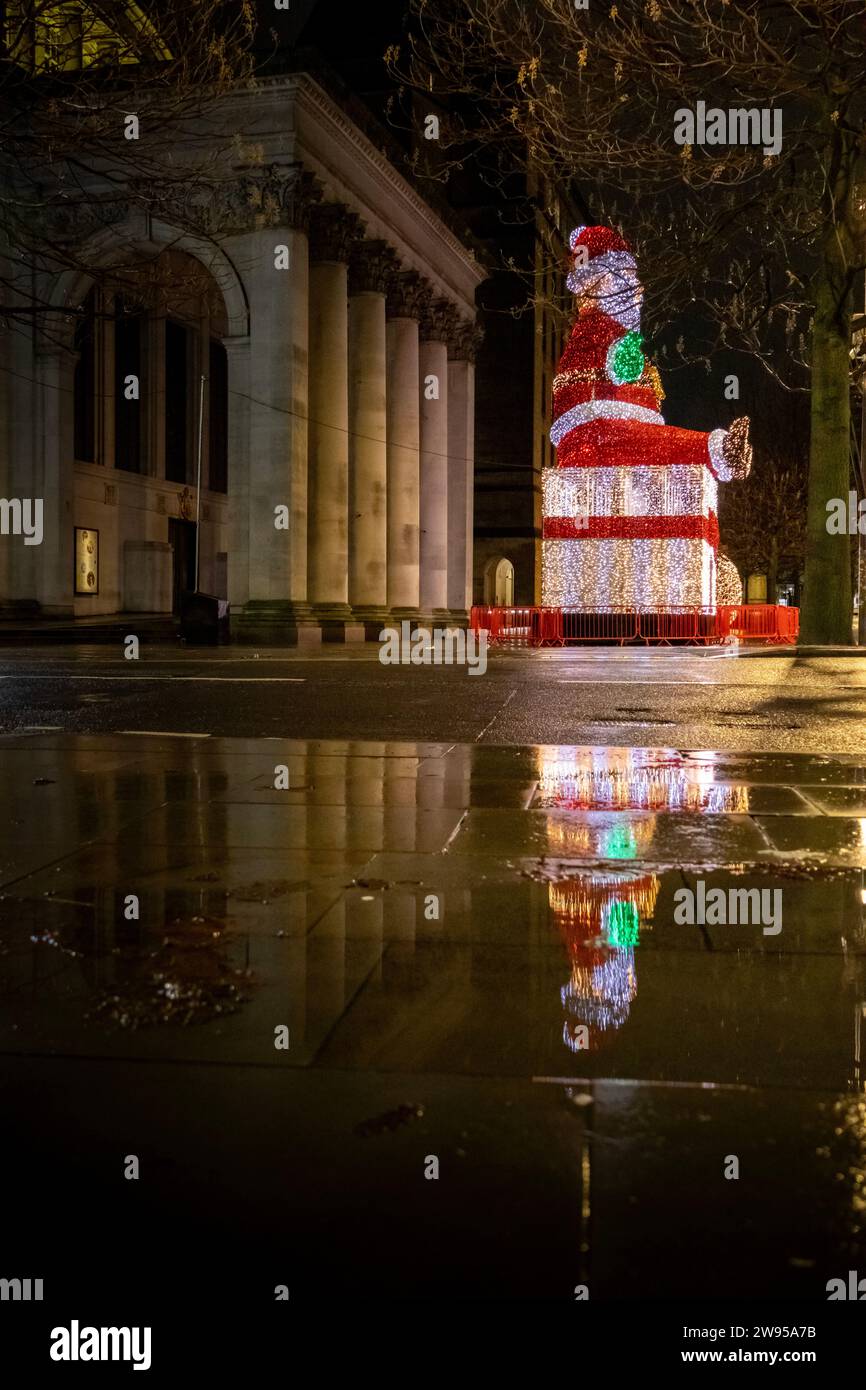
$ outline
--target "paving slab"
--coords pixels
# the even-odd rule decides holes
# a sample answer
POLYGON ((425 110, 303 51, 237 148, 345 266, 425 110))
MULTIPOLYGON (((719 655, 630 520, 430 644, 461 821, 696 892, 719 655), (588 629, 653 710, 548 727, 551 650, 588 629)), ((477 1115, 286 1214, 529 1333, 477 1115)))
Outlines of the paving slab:
POLYGON ((862 815, 866 757, 618 747, 270 738, 176 739, 46 732, 0 745, 6 832, 0 863, 0 1084, 10 1133, 1 1167, 12 1202, 4 1256, 73 1283, 74 1248, 99 1210, 102 1268, 78 1273, 96 1288, 135 1249, 131 1286, 171 1248, 166 1287, 183 1296, 178 1249, 188 1277, 228 1289, 288 1282, 297 1298, 568 1299, 584 1283, 600 1301, 709 1297, 823 1299, 826 1282, 863 1262, 866 1011, 866 837, 862 815), (119 1176, 126 1154, 139 1154, 147 1182, 127 1185, 119 1176), (289 767, 289 790, 274 789, 276 764, 289 767))
POLYGON ((104 1306, 106 1283, 122 1274, 125 1307, 149 1306, 154 1270, 160 1270, 160 1296, 175 1306, 272 1304, 274 1285, 285 1283, 300 1304, 326 1299, 456 1301, 564 1301, 575 1311, 575 1288, 584 1284, 595 1304, 698 1298, 824 1300, 826 1282, 863 1262, 864 1106, 862 1096, 605 1082, 575 1083, 429 1075, 325 1072, 268 1068, 20 1058, 3 1066, 5 1116, 20 1141, 4 1154, 3 1175, 17 1194, 4 1226, 4 1249, 9 1266, 44 1269, 51 1288, 82 1306, 104 1306), (130 1185, 120 1179, 124 1154, 140 1157, 142 1180, 130 1185), (91 1247, 93 1211, 101 1213, 98 1258, 85 1264, 81 1249, 91 1247), (77 1134, 58 1161, 56 1134, 77 1134), (439 1162, 438 1181, 424 1180, 431 1156, 439 1162), (739 1178, 725 1179, 731 1156, 739 1160, 739 1178), (57 1210, 65 1211, 62 1241, 58 1240, 57 1210))

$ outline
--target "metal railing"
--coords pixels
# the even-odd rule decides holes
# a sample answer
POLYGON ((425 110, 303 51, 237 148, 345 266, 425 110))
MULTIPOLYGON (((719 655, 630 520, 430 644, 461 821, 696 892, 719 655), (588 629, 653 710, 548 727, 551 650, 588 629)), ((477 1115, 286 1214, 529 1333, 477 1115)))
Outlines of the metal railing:
POLYGON ((474 631, 486 630, 489 643, 516 646, 541 647, 584 643, 651 644, 732 644, 736 642, 756 642, 779 645, 796 643, 799 630, 799 609, 779 605, 745 604, 705 606, 671 605, 648 610, 613 605, 604 611, 577 606, 551 607, 536 606, 510 607, 476 605, 471 609, 470 626, 474 631))

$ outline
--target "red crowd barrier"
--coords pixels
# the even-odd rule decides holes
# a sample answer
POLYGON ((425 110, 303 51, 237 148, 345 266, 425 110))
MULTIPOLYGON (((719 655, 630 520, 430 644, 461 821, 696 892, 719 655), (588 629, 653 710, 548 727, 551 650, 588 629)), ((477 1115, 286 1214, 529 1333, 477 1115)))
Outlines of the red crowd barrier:
POLYGON ((762 604, 745 604, 734 606, 727 606, 719 610, 726 624, 726 636, 747 640, 759 640, 773 644, 795 644, 799 631, 799 609, 790 607, 762 604))
POLYGON ((799 628, 799 609, 779 605, 743 604, 710 607, 675 605, 649 610, 612 606, 604 612, 574 606, 562 607, 525 606, 519 607, 477 606, 471 609, 470 626, 475 631, 487 630, 490 643, 529 647, 560 646, 579 643, 720 644, 739 641, 772 644, 796 644, 799 628))

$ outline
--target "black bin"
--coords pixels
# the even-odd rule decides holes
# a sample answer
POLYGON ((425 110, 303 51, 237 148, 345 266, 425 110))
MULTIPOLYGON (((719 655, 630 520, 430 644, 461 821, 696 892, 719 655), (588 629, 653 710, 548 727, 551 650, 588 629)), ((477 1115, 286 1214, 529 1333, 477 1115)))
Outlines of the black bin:
POLYGON ((187 643, 197 645, 216 645, 229 640, 229 605, 227 600, 203 593, 187 591, 181 594, 180 624, 181 636, 187 643))

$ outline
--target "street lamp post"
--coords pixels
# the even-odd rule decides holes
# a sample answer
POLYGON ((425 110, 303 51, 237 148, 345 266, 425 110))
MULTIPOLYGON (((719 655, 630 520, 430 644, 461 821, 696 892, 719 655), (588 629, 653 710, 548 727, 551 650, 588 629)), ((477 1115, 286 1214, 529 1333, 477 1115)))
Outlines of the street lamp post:
POLYGON ((195 593, 200 593, 200 532, 201 510, 201 478, 203 443, 203 417, 206 376, 201 374, 200 383, 197 441, 196 511, 195 550, 195 593))
MULTIPOLYGON (((858 499, 866 498, 866 360, 866 304, 864 304, 864 313, 856 322, 850 354, 854 370, 858 375, 861 395, 861 410, 859 452, 854 457, 854 471, 858 499)), ((866 554, 864 550, 864 537, 860 530, 858 509, 857 544, 857 610, 858 614, 857 641, 859 646, 866 646, 866 554)))
MULTIPOLYGON (((858 607, 858 626, 857 641, 859 646, 866 646, 866 590, 866 554, 864 554, 864 536, 861 532, 858 517, 857 540, 857 556, 858 560, 857 581, 858 607)), ((861 424, 859 457, 856 461, 856 474, 857 490, 860 497, 866 497, 864 462, 866 446, 866 372, 860 378, 861 400, 861 424)))

